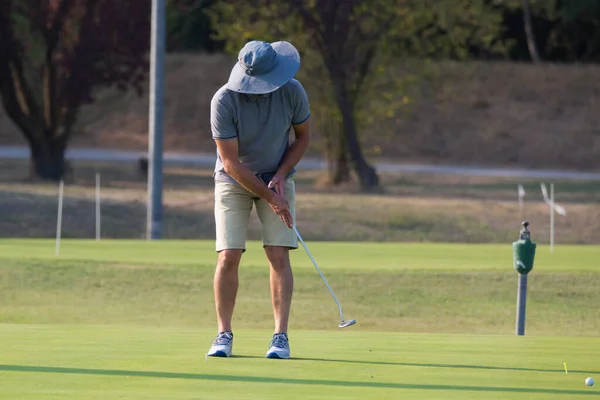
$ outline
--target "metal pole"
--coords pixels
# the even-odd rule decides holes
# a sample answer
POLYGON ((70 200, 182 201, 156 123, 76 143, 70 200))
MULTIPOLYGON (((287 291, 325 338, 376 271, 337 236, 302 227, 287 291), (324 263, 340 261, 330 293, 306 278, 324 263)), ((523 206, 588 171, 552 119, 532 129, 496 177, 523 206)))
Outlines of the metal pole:
POLYGON ((152 0, 151 50, 150 85, 148 161, 148 177, 147 218, 146 235, 148 240, 159 239, 162 234, 162 175, 163 153, 164 107, 164 69, 165 47, 165 0, 152 0))
POLYGON ((64 186, 64 182, 62 179, 59 184, 58 208, 57 216, 56 237, 56 241, 55 256, 59 257, 60 253, 60 247, 62 231, 62 220, 63 208, 64 186))
POLYGON ((298 238, 312 262, 315 267, 320 275, 331 295, 338 308, 341 320, 342 322, 346 321, 344 319, 341 305, 336 297, 327 280, 321 271, 316 262, 314 258, 308 248, 301 236, 296 226, 293 224, 293 228, 298 238))
POLYGON ((550 251, 552 252, 554 251, 555 237, 555 213, 554 190, 554 183, 551 183, 550 186, 550 251))
POLYGON ((526 304, 527 288, 527 282, 528 276, 525 274, 519 274, 518 283, 517 309, 516 328, 516 335, 520 336, 524 335, 525 329, 526 304))
POLYGON ((96 172, 96 206, 95 210, 96 228, 96 241, 100 240, 101 236, 101 205, 100 182, 100 174, 96 172))

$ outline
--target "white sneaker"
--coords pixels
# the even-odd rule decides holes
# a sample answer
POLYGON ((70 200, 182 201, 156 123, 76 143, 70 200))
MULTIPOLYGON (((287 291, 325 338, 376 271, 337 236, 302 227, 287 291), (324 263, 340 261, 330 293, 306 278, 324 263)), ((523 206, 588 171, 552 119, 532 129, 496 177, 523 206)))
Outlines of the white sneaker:
POLYGON ((220 332, 215 339, 212 340, 212 345, 210 349, 207 354, 207 356, 216 357, 229 357, 232 355, 233 337, 232 332, 226 331, 224 332, 220 332))
POLYGON ((290 352, 289 341, 286 333, 275 333, 269 345, 269 349, 266 355, 266 358, 285 359, 290 359, 290 352))

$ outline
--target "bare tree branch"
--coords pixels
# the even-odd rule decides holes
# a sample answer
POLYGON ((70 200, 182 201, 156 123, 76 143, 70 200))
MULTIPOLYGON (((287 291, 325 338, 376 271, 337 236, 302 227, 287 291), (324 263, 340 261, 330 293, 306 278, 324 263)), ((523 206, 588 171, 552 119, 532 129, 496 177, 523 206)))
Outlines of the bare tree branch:
POLYGON ((39 109, 34 96, 26 81, 22 62, 19 56, 18 44, 15 39, 11 21, 11 8, 6 3, 0 11, 0 53, 0 91, 3 103, 9 115, 19 127, 24 128, 29 130, 26 136, 28 140, 33 139, 32 134, 39 128, 34 122, 39 115, 39 109))
POLYGON ((53 58, 59 42, 60 33, 62 29, 67 15, 73 0, 64 0, 59 3, 59 7, 52 21, 48 27, 41 27, 44 37, 46 46, 45 57, 45 62, 43 68, 43 104, 45 123, 48 130, 53 135, 57 134, 59 122, 58 102, 54 101, 56 94, 57 69, 53 58))
POLYGON ((289 0, 289 3, 292 9, 299 13, 303 23, 306 27, 311 33, 311 38, 314 42, 320 52, 322 53, 326 51, 326 46, 323 40, 323 33, 325 29, 323 22, 318 20, 306 7, 304 0, 289 0))

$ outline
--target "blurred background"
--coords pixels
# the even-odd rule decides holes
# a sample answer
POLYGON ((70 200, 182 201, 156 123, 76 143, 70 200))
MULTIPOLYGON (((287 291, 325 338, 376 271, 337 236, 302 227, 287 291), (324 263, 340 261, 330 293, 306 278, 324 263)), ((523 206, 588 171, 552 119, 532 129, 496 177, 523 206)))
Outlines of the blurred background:
MULTIPOLYGON (((214 238, 212 171, 215 149, 209 126, 210 99, 226 81, 239 49, 249 40, 289 40, 300 50, 303 64, 297 77, 309 93, 312 113, 313 141, 298 177, 298 223, 306 240, 382 241, 505 242, 515 240, 522 218, 530 220, 535 241, 549 242, 551 216, 539 184, 555 183, 556 199, 567 211, 567 216, 556 215, 556 243, 598 243, 600 239, 600 176, 594 172, 600 165, 600 0, 166 0, 166 41, 164 111, 164 238, 210 239, 214 238)), ((93 238, 97 233, 97 199, 101 199, 101 237, 106 238, 142 238, 146 232, 147 163, 149 120, 149 66, 151 2, 144 0, 3 0, 0 11, 0 237, 54 237, 56 228, 58 180, 65 180, 62 237, 93 238)), ((259 239, 259 224, 253 215, 249 238, 259 239)))

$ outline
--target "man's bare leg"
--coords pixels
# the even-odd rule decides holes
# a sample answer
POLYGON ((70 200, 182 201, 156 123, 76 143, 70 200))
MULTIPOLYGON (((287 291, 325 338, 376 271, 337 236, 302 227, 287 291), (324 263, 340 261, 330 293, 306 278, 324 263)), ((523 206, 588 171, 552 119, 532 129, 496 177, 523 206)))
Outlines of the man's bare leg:
POLYGON ((265 246, 265 250, 270 266, 270 281, 275 327, 275 333, 287 333, 293 290, 293 275, 289 258, 289 250, 287 247, 273 246, 265 246))
POLYGON ((240 249, 232 249, 219 252, 217 265, 214 277, 214 292, 218 325, 218 332, 232 331, 232 320, 238 287, 238 270, 243 251, 240 249))

